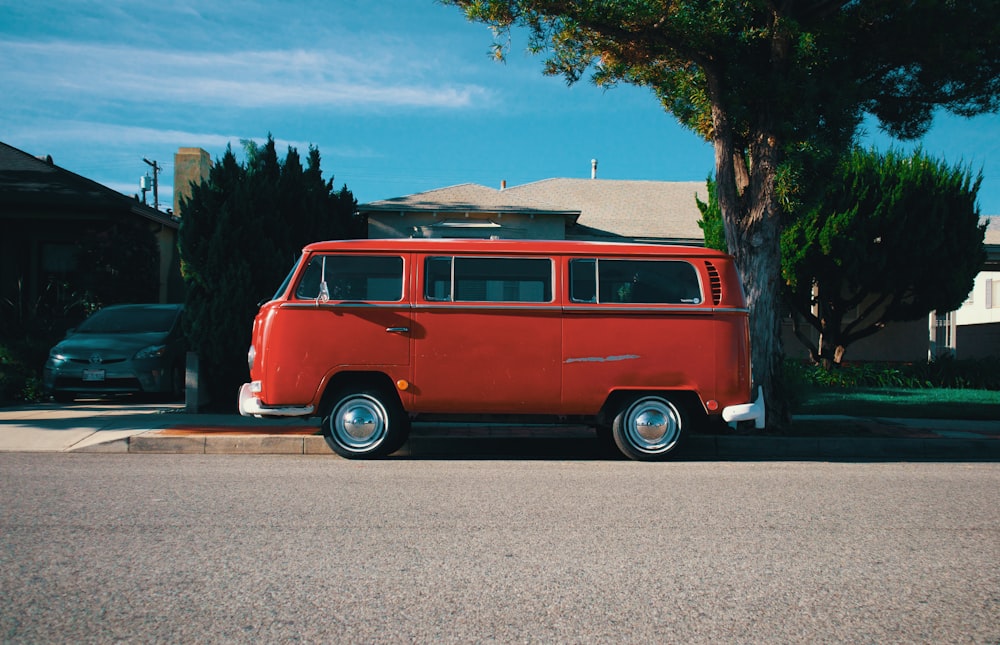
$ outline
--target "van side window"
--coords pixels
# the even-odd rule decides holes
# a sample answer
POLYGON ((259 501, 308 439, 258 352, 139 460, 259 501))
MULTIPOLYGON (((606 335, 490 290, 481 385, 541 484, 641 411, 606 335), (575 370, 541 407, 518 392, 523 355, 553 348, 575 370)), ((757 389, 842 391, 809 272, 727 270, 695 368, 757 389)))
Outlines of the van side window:
POLYGON ((579 259, 570 261, 570 280, 571 300, 578 302, 588 302, 633 304, 698 304, 702 302, 701 289, 696 270, 687 262, 671 260, 653 260, 579 259))
POLYGON ((295 293, 298 299, 314 299, 319 297, 321 276, 325 278, 330 299, 337 301, 382 301, 397 302, 402 299, 403 269, 403 258, 396 256, 361 256, 326 255, 313 257, 304 272, 295 293))
POLYGON ((425 299, 430 300, 448 300, 458 302, 526 302, 543 303, 552 301, 552 261, 548 258, 521 258, 436 257, 425 260, 425 299))
POLYGON ((597 261, 593 259, 582 259, 578 260, 571 260, 569 265, 570 275, 570 297, 573 302, 597 302, 597 290, 596 269, 597 261))
POLYGON ((425 296, 426 300, 443 301, 451 301, 452 257, 430 257, 425 260, 425 296))

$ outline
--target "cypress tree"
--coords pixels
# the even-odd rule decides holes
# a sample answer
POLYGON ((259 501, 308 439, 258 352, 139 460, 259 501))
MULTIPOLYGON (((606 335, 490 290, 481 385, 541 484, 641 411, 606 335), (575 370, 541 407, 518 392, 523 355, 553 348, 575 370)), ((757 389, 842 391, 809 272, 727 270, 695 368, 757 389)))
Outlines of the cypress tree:
POLYGON ((233 410, 238 386, 249 378, 246 357, 253 320, 260 302, 270 297, 305 244, 328 237, 360 236, 354 217, 356 202, 347 188, 334 193, 331 182, 323 182, 318 150, 310 148, 309 168, 304 172, 297 151, 290 147, 283 163, 278 158, 272 136, 262 146, 244 141, 245 163, 239 163, 230 146, 202 184, 193 186, 190 198, 184 201, 178 241, 186 290, 185 330, 191 349, 199 354, 200 386, 214 408, 233 410))

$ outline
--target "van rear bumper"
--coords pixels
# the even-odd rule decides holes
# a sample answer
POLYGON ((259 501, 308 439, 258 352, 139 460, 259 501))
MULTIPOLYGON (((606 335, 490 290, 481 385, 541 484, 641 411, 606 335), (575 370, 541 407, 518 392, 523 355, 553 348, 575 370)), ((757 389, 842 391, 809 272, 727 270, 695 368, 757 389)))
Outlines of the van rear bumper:
POLYGON ((266 406, 261 403, 259 398, 255 397, 251 391, 250 383, 244 383, 240 388, 238 400, 238 406, 241 415, 258 417, 269 416, 307 416, 312 414, 315 406, 266 406))
POLYGON ((763 429, 765 426, 765 407, 762 387, 758 387, 758 395, 756 400, 752 403, 729 406, 724 408, 722 412, 722 419, 735 427, 736 423, 743 421, 753 421, 756 429, 763 429))

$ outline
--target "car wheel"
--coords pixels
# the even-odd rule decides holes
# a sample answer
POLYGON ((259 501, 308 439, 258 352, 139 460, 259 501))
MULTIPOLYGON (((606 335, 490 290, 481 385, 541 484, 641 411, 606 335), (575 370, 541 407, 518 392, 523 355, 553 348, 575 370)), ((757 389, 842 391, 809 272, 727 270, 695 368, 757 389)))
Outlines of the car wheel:
POLYGON ((678 446, 686 428, 686 417, 681 406, 668 397, 656 395, 644 395, 628 400, 615 417, 612 426, 613 439, 619 450, 630 459, 644 461, 653 461, 662 460, 678 446))
POLYGON ((323 424, 323 430, 329 444, 336 453, 346 458, 374 458, 387 456, 399 449, 408 437, 409 421, 396 395, 388 395, 380 390, 365 390, 340 394, 323 424))

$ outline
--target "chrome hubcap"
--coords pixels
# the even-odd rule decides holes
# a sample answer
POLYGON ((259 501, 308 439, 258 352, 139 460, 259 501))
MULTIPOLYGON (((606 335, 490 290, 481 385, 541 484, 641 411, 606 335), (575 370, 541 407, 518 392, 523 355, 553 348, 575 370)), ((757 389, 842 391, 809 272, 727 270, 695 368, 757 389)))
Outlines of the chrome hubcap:
POLYGON ((366 394, 343 400, 332 413, 330 422, 333 436, 338 443, 351 450, 363 451, 371 448, 379 443, 385 436, 388 425, 388 414, 382 403, 366 394))
POLYGON ((648 453, 661 453, 670 450, 676 443, 680 436, 681 428, 681 416, 676 407, 668 401, 655 397, 650 397, 636 402, 630 406, 625 419, 625 430, 629 441, 637 450, 648 453))

